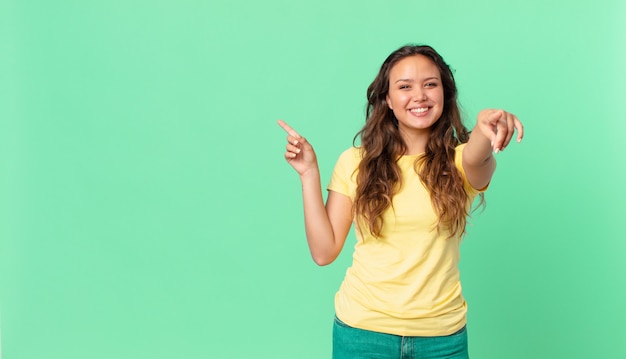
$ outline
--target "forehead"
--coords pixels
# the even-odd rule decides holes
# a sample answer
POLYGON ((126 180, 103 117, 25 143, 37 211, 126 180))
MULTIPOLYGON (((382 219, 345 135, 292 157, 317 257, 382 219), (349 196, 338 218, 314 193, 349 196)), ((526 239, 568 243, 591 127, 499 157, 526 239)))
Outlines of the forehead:
POLYGON ((416 80, 422 78, 436 77, 440 78, 439 70, 433 61, 429 58, 423 55, 413 55, 404 58, 397 62, 391 69, 389 75, 389 80, 392 82, 398 79, 411 79, 416 80))

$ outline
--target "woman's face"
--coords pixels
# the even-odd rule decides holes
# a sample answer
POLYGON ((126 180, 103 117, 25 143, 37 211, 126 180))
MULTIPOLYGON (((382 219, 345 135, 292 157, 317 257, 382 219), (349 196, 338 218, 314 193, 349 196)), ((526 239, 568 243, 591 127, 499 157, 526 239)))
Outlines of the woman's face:
POLYGON ((389 107, 393 112, 398 121, 399 133, 418 133, 429 132, 431 127, 442 115, 444 103, 444 95, 440 72, 435 64, 428 57, 421 55, 416 55, 403 58, 391 68, 389 75, 389 90, 386 100, 389 107))

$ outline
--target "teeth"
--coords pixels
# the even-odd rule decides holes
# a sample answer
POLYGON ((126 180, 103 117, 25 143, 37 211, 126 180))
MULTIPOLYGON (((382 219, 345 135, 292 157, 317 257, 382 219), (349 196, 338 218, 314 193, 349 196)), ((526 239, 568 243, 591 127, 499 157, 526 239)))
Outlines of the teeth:
POLYGON ((412 112, 419 113, 423 113, 427 111, 428 111, 428 107, 424 107, 422 108, 416 108, 409 110, 412 112))

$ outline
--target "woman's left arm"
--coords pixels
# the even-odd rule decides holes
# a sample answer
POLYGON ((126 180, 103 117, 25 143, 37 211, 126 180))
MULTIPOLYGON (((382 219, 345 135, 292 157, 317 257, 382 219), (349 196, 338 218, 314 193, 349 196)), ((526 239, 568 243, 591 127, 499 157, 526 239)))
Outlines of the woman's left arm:
POLYGON ((495 160, 493 153, 497 153, 504 150, 507 146, 512 138, 517 128, 517 142, 521 142, 524 132, 523 125, 515 115, 503 110, 487 109, 482 111, 478 114, 476 124, 471 134, 468 142, 463 151, 463 168, 469 182, 473 188, 480 189, 485 188, 489 183, 495 170, 495 160))

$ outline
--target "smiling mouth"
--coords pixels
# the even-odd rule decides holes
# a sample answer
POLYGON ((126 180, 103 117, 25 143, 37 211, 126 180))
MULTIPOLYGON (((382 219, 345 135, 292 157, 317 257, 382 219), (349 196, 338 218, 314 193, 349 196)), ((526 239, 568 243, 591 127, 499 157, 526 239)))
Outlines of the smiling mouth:
POLYGON ((420 107, 418 108, 413 108, 409 110, 411 112, 417 114, 421 114, 427 112, 429 109, 429 107, 420 107))

